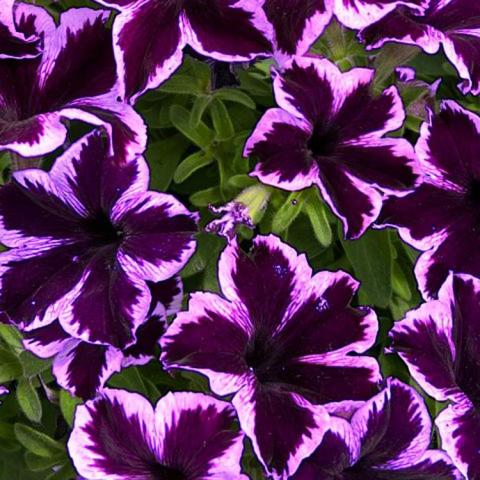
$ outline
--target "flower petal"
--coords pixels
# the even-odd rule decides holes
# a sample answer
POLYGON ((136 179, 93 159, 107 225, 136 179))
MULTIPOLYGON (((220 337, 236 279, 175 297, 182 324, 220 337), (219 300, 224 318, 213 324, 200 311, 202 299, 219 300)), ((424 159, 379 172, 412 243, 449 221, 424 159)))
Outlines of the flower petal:
POLYGON ((194 235, 197 231, 198 214, 191 212, 172 195, 156 192, 148 192, 141 196, 136 196, 132 198, 125 196, 117 202, 112 212, 112 220, 120 225, 125 235, 118 254, 118 260, 125 270, 136 274, 147 280, 156 282, 166 280, 179 272, 185 265, 194 252, 196 247, 194 235))
POLYGON ((161 360, 167 368, 177 367, 199 372, 209 377, 211 389, 218 395, 228 395, 238 390, 244 384, 244 376, 249 370, 242 357, 249 339, 248 332, 250 327, 244 312, 215 294, 205 293, 194 293, 190 299, 188 311, 179 313, 161 340, 161 347, 162 351, 161 360))
POLYGON ((71 346, 77 344, 78 340, 74 339, 67 333, 63 329, 58 321, 54 321, 48 325, 25 333, 23 343, 26 349, 41 358, 49 358, 63 351, 70 350, 71 346))
POLYGON ((158 462, 157 448, 158 440, 155 436, 155 413, 150 403, 141 395, 120 390, 111 390, 107 389, 95 399, 77 407, 75 415, 74 427, 68 442, 68 451, 77 471, 81 476, 94 480, 99 480, 107 478, 111 480, 124 480, 138 476, 153 474, 153 468, 158 462))
POLYGON ((232 402, 237 411, 242 430, 247 434, 252 442, 255 453, 267 470, 272 474, 275 479, 284 478, 294 473, 303 459, 311 455, 322 439, 329 426, 329 417, 323 407, 314 406, 298 395, 274 390, 252 381, 239 391, 233 398, 232 402))

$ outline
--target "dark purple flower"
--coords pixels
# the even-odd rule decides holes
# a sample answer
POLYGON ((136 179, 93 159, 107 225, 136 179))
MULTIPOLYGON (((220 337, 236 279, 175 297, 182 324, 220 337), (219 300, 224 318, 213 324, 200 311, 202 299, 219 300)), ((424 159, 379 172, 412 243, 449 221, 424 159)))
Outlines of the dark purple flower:
POLYGON ((109 15, 107 11, 84 8, 70 9, 62 14, 58 27, 44 8, 19 2, 15 9, 17 30, 27 36, 38 36, 43 38, 43 47, 41 55, 28 59, 0 59, 0 150, 7 149, 27 157, 40 156, 53 151, 64 144, 67 136, 67 119, 78 120, 105 128, 113 140, 112 147, 117 158, 133 158, 143 152, 146 142, 146 128, 141 118, 130 106, 118 101, 119 91, 112 42, 112 34, 106 25, 109 15))
POLYGON ((463 93, 480 94, 480 2, 473 0, 429 0, 427 7, 423 12, 405 7, 398 7, 379 21, 368 27, 360 32, 360 38, 367 43, 369 48, 377 48, 390 41, 416 45, 431 54, 436 53, 442 45, 446 55, 455 67, 463 80, 459 86, 463 93))
POLYGON ((223 296, 205 292, 194 293, 191 297, 188 311, 179 313, 161 340, 162 360, 167 368, 181 368, 202 373, 209 378, 212 391, 219 395, 235 394, 232 401, 237 411, 242 429, 251 438, 255 452, 266 468, 278 479, 294 473, 302 459, 313 453, 328 426, 328 417, 322 405, 337 402, 368 399, 375 394, 381 377, 375 359, 360 355, 374 344, 377 331, 377 320, 374 312, 366 307, 351 308, 350 301, 359 284, 344 272, 321 272, 313 276, 305 256, 296 254, 295 250, 272 235, 255 237, 251 254, 244 253, 234 241, 223 252, 219 261, 218 274, 223 296))
POLYGON ((343 223, 346 237, 350 239, 359 237, 378 216, 382 203, 382 192, 401 194, 414 185, 416 178, 413 168, 415 161, 413 148, 408 141, 400 138, 385 138, 385 134, 401 127, 405 117, 404 108, 396 87, 390 87, 377 97, 372 94, 374 71, 370 69, 356 68, 344 73, 326 59, 306 57, 298 57, 286 65, 286 69, 281 73, 274 71, 274 89, 277 103, 282 108, 272 108, 264 114, 246 145, 245 155, 254 155, 259 161, 251 175, 258 177, 263 183, 291 191, 300 190, 316 184, 324 199, 343 223))
POLYGON ((40 48, 40 38, 27 32, 18 32, 15 24, 14 9, 15 0, 0 0, 0 59, 7 58, 23 58, 34 57, 39 54, 40 48))
POLYGON ((303 462, 290 480, 461 480, 462 476, 444 451, 429 449, 432 429, 431 420, 423 399, 414 389, 394 379, 388 379, 386 388, 353 413, 350 421, 340 418, 332 418, 330 430, 326 434, 321 444, 310 457, 303 462))
POLYGON ((121 11, 114 22, 114 39, 123 95, 133 102, 147 89, 154 88, 170 77, 181 64, 183 56, 182 50, 188 44, 198 53, 217 60, 229 62, 250 60, 260 55, 269 55, 271 51, 271 29, 258 0, 145 0, 140 2, 133 0, 96 0, 100 3, 117 8, 121 11))
POLYGON ((440 413, 436 420, 443 446, 461 472, 469 479, 480 479, 480 451, 479 446, 480 424, 480 342, 480 280, 469 275, 459 274, 451 274, 440 290, 438 300, 432 300, 407 314, 405 319, 397 323, 391 332, 393 350, 398 353, 406 363, 412 376, 429 395, 440 401, 450 401, 450 405, 440 413))
POLYGON ((120 390, 105 389, 100 396, 84 405, 77 407, 73 431, 68 442, 68 451, 79 474, 90 480, 131 480, 135 479, 176 480, 248 480, 246 476, 241 474, 240 463, 243 447, 243 434, 232 429, 236 419, 234 410, 230 404, 199 393, 183 392, 169 393, 159 400, 154 409, 148 400, 138 394, 120 390))
POLYGON ((24 342, 25 348, 41 358, 53 358, 53 374, 61 387, 67 390, 73 395, 85 399, 92 398, 104 385, 110 376, 124 368, 134 365, 143 365, 149 362, 154 356, 157 344, 166 327, 166 316, 174 314, 180 310, 182 298, 182 286, 179 278, 173 277, 172 279, 149 285, 152 299, 146 322, 139 327, 136 333, 136 342, 123 351, 111 346, 88 343, 71 336, 64 330, 58 321, 26 333, 24 342))
POLYGON ((439 115, 430 114, 430 120, 421 126, 421 134, 416 146, 416 150, 423 176, 423 182, 413 192, 402 198, 391 198, 386 201, 379 219, 379 223, 397 227, 402 238, 412 246, 425 252, 420 257, 416 265, 415 270, 420 289, 425 298, 433 298, 447 277, 450 270, 480 276, 480 218, 479 214, 480 198, 480 118, 449 99, 441 103, 439 115))
POLYGON ((108 155, 109 145, 98 131, 93 131, 70 147, 55 163, 50 173, 37 169, 16 172, 11 182, 0 188, 0 241, 12 250, 0 254, 0 306, 4 319, 26 330, 43 327, 58 319, 63 329, 71 335, 84 341, 123 348, 135 342, 135 330, 145 322, 151 301, 151 295, 146 281, 157 282, 171 278, 184 266, 194 251, 197 215, 190 212, 171 195, 148 191, 149 172, 143 157, 121 164, 108 155))
POLYGON ((237 227, 241 225, 253 230, 255 226, 251 218, 248 207, 240 202, 232 201, 220 207, 209 206, 209 208, 212 213, 217 214, 222 214, 221 218, 212 221, 205 226, 205 231, 212 233, 216 233, 221 236, 225 237, 230 242, 235 238, 237 227))

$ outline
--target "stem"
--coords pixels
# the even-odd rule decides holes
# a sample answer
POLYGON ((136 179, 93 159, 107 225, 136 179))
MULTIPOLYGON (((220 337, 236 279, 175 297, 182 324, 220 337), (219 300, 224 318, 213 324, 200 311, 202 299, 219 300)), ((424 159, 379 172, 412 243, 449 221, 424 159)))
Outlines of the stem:
POLYGON ((40 164, 42 157, 23 157, 16 153, 12 152, 10 153, 11 163, 11 168, 12 172, 18 171, 31 168, 38 168, 40 164))

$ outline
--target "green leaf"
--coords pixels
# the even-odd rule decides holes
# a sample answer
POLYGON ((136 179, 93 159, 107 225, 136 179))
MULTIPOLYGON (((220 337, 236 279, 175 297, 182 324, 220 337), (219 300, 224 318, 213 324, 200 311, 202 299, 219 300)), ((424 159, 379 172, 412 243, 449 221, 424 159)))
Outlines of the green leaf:
POLYGON ((234 88, 222 88, 215 91, 214 94, 215 97, 221 100, 240 104, 250 109, 255 109, 256 105, 249 95, 238 89, 234 88))
POLYGON ((317 189, 313 188, 310 193, 304 204, 304 210, 309 219, 316 238, 322 246, 327 247, 332 243, 333 236, 330 224, 327 217, 326 208, 319 196, 317 189))
POLYGON ((42 417, 42 405, 37 392, 28 378, 21 378, 18 383, 16 391, 17 400, 23 412, 30 421, 37 423, 39 423, 42 417))
POLYGON ((244 188, 252 186, 258 183, 258 180, 245 174, 239 174, 233 176, 229 178, 228 183, 234 187, 239 188, 244 188))
POLYGON ((272 224, 272 232, 279 234, 286 230, 297 217, 302 210, 303 202, 306 197, 306 191, 301 191, 299 192, 292 192, 287 198, 275 215, 272 224))
POLYGON ((17 422, 14 426, 15 438, 29 451, 41 457, 50 457, 65 451, 64 445, 56 441, 45 434, 34 429, 26 425, 17 422))
POLYGON ((13 326, 2 324, 0 324, 0 335, 7 345, 8 345, 16 350, 23 350, 22 337, 18 330, 13 326))
POLYGON ((194 129, 190 124, 190 112, 185 108, 179 105, 172 105, 170 108, 170 118, 173 124, 185 137, 198 146, 202 148, 208 147, 213 140, 215 134, 202 122, 194 129))
POLYGON ((389 305, 392 293, 392 250, 389 232, 385 230, 368 230, 363 236, 356 240, 352 241, 348 241, 342 240, 342 244, 348 258, 351 263, 355 273, 356 278, 361 281, 361 291, 366 295, 368 302, 382 308, 386 308, 389 305))
POLYGON ((71 464, 69 463, 65 463, 61 468, 47 476, 44 480, 70 480, 75 477, 75 472, 71 464))
POLYGON ((26 464, 31 471, 36 472, 43 471, 51 468, 64 462, 65 460, 65 454, 63 453, 49 457, 44 457, 36 455, 31 452, 27 451, 24 456, 26 464))
POLYGON ((182 161, 178 166, 176 170, 173 178, 176 183, 181 183, 189 177, 198 170, 212 163, 214 160, 213 156, 208 152, 201 150, 192 154, 182 161))
POLYGON ((203 190, 199 191, 195 193, 190 196, 190 201, 194 206, 199 207, 205 207, 211 204, 219 203, 224 201, 220 188, 218 187, 213 187, 203 190))
POLYGON ((12 439, 14 435, 14 429, 12 424, 4 422, 0 422, 0 439, 5 440, 12 440, 12 439))
POLYGON ((214 129, 216 133, 216 138, 221 141, 229 139, 235 134, 233 124, 228 111, 223 102, 217 98, 214 98, 210 105, 210 110, 214 129))
POLYGON ((202 90, 196 78, 187 75, 179 74, 175 74, 159 88, 159 91, 166 93, 181 94, 194 95, 201 94, 202 90))
POLYGON ((4 348, 0 348, 0 384, 19 378, 22 374, 22 367, 18 359, 13 353, 9 351, 4 348))
POLYGON ((201 95, 196 97, 190 112, 190 126, 193 128, 197 128, 200 123, 202 119, 206 109, 210 103, 213 98, 209 95, 201 95))
POLYGON ((59 402, 61 411, 65 419, 70 426, 73 426, 74 415, 76 406, 83 402, 78 397, 73 397, 66 391, 61 389, 59 396, 59 402))
POLYGON ((28 351, 24 351, 19 355, 19 359, 22 366, 24 377, 30 378, 40 374, 41 373, 50 368, 51 362, 47 360, 37 357, 28 351))
POLYGON ((110 379, 109 384, 111 387, 126 389, 130 391, 134 391, 139 393, 146 394, 147 390, 141 376, 138 371, 137 367, 130 367, 117 374, 110 379))
POLYGON ((408 303, 412 298, 412 292, 410 289, 408 280, 397 261, 393 262, 392 281, 392 287, 394 292, 402 299, 408 303))

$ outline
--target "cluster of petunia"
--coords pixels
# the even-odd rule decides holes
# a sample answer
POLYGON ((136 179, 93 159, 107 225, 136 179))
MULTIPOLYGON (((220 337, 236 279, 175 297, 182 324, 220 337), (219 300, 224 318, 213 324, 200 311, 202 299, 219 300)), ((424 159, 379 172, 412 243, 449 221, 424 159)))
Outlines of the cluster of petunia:
POLYGON ((480 118, 453 101, 443 101, 439 113, 430 108, 416 145, 388 134, 402 127, 406 114, 396 86, 374 93, 375 70, 356 67, 344 73, 331 61, 306 53, 333 18, 358 32, 358 39, 373 49, 391 41, 415 45, 432 54, 442 47, 461 78, 461 93, 480 94, 480 1, 461 0, 97 0, 108 9, 70 8, 55 22, 45 8, 12 0, 0 0, 0 148, 22 157, 38 157, 63 149, 49 172, 34 168, 16 171, 0 191, 0 241, 9 249, 0 254, 0 316, 23 332, 25 347, 41 358, 53 358, 53 373, 59 385, 87 402, 78 407, 67 449, 79 474, 85 479, 243 479, 241 461, 246 436, 267 477, 301 480, 366 479, 480 479, 480 249, 480 118), (425 302, 391 330, 392 348, 406 363, 414 380, 434 399, 450 404, 435 418, 443 450, 431 450, 432 423, 423 399, 412 387, 392 378, 383 379, 376 359, 367 355, 378 334, 377 314, 369 307, 351 305, 360 284, 344 271, 313 273, 305 256, 272 235, 254 237, 250 251, 245 251, 233 233, 237 220, 253 227, 243 208, 227 207, 228 243, 217 264, 221 293, 193 292, 186 311, 181 311, 183 289, 179 274, 195 251, 199 217, 171 195, 150 191, 148 165, 142 156, 147 144, 146 126, 134 106, 139 96, 168 79, 180 65, 187 44, 200 55, 231 63, 273 57, 272 80, 277 107, 267 110, 246 142, 245 153, 258 161, 250 174, 269 186, 295 191, 315 185, 332 211, 342 222, 346 239, 357 239, 369 228, 396 227, 404 241, 423 252, 414 270, 425 302), (104 387, 112 373, 151 361, 159 344, 162 364, 168 371, 187 370, 207 376, 212 395, 189 392, 168 393, 154 407, 139 394, 104 387), (81 121, 94 129, 68 146, 68 121, 81 121), (113 10, 118 10, 110 29, 109 22, 113 10))

